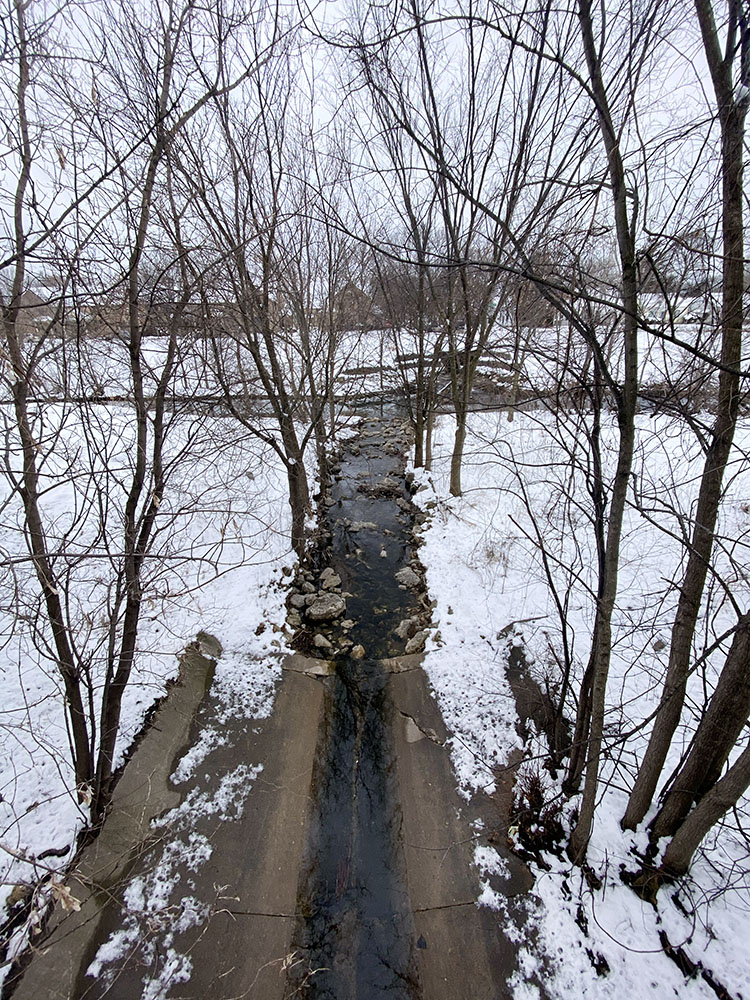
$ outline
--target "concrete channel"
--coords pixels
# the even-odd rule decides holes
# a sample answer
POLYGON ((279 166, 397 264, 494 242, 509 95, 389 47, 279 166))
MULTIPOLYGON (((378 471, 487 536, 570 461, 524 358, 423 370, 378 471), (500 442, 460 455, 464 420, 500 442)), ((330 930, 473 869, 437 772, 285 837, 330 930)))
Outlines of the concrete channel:
MULTIPOLYGON (((138 940, 108 974, 95 978, 86 974, 100 947, 124 925, 128 885, 152 869, 172 832, 151 822, 190 793, 173 789, 168 778, 183 752, 216 714, 209 688, 211 659, 197 651, 183 664, 182 679, 164 703, 118 785, 113 810, 98 840, 85 851, 68 883, 83 904, 79 913, 58 913, 13 995, 19 1000, 133 1000, 137 998, 306 1000, 498 1000, 512 994, 505 984, 516 967, 514 938, 499 927, 497 914, 476 904, 480 889, 472 861, 479 810, 486 829, 508 828, 501 797, 469 806, 458 795, 442 720, 417 654, 408 655, 404 620, 422 624, 430 612, 418 586, 405 587, 395 576, 404 567, 418 568, 401 451, 373 418, 343 453, 329 508, 330 547, 319 556, 340 578, 351 624, 344 634, 335 622, 325 632, 334 653, 327 659, 296 654, 286 659, 271 718, 257 725, 240 727, 206 761, 215 776, 230 772, 239 762, 262 763, 239 817, 225 823, 216 814, 198 818, 195 831, 211 845, 210 857, 199 869, 177 864, 177 877, 201 904, 201 919, 154 929, 153 940, 138 940), (190 976, 178 974, 160 994, 150 986, 155 961, 163 968, 171 951, 189 958, 190 976)), ((527 871, 512 858, 513 875, 504 891, 522 897, 531 884, 527 871)))

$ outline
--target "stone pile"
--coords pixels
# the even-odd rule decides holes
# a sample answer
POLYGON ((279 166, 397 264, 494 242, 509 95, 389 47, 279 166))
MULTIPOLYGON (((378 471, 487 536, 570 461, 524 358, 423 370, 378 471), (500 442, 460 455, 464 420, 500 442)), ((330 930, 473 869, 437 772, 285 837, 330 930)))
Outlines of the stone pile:
POLYGON ((341 579, 330 566, 318 573, 308 568, 300 568, 287 599, 287 624, 295 633, 295 640, 311 647, 308 652, 327 658, 352 651, 353 643, 347 634, 354 626, 354 621, 345 618, 347 594, 341 592, 341 579))

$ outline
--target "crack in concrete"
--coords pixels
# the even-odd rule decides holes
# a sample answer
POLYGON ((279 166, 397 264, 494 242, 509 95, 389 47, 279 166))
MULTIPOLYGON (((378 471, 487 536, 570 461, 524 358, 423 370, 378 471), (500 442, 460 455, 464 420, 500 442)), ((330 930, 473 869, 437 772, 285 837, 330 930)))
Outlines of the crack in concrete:
POLYGON ((406 720, 406 739, 407 743, 414 743, 426 738, 443 749, 445 746, 445 740, 441 740, 434 729, 421 727, 412 716, 399 709, 400 716, 406 720))
POLYGON ((414 913, 426 913, 451 909, 470 907, 477 907, 477 902, 475 898, 468 901, 451 903, 425 907, 417 908, 412 911, 414 913))

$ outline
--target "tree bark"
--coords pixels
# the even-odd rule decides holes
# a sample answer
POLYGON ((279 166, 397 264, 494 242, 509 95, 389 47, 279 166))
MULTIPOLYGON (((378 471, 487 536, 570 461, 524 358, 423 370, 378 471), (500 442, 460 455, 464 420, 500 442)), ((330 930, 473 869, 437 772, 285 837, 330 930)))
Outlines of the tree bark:
POLYGON ((665 836, 672 836, 688 814, 693 803, 700 800, 720 779, 722 770, 745 726, 750 715, 750 615, 746 614, 741 620, 707 711, 700 724, 686 761, 673 781, 669 792, 651 826, 651 837, 654 842, 665 836))
POLYGON ((575 863, 583 863, 592 830, 602 749, 607 684, 611 653, 611 619, 617 595, 621 536, 633 457, 635 435, 634 422, 638 383, 637 322, 637 287, 634 240, 630 222, 625 172, 616 132, 613 124, 594 35, 590 0, 579 0, 578 13, 585 55, 603 143, 607 153, 622 283, 624 347, 624 377, 622 387, 616 393, 619 436, 618 459, 612 490, 604 558, 604 570, 594 629, 596 644, 593 654, 594 667, 591 688, 591 714, 583 794, 578 821, 571 835, 567 853, 575 863))
POLYGON ((434 408, 430 407, 427 414, 425 430, 425 455, 424 466, 427 471, 432 470, 432 446, 434 423, 434 408))
POLYGON ((450 480, 450 494, 455 497, 461 496, 462 490, 461 476, 466 432, 466 425, 467 415, 465 410, 458 410, 455 415, 456 419, 456 426, 453 449, 451 457, 450 480))
POLYGON ((667 872, 676 875, 681 875, 687 872, 694 854, 704 837, 725 813, 736 804, 750 785, 750 746, 748 746, 727 773, 701 800, 681 825, 666 849, 663 859, 662 866, 667 872))
POLYGON ((19 48, 17 109, 21 141, 20 151, 21 168, 14 196, 14 247, 16 258, 8 306, 3 311, 3 329, 14 376, 12 391, 15 419, 21 442, 23 461, 21 496, 27 528, 27 542, 32 556, 35 572, 40 585, 53 638, 57 660, 65 691, 66 708, 71 730, 74 770, 79 794, 93 779, 93 761, 86 716, 83 704, 79 673, 69 638, 60 595, 60 585, 55 575, 39 503, 39 480, 37 464, 37 444, 34 440, 28 410, 29 372, 24 357, 19 326, 20 303, 24 288, 26 268, 26 243, 24 216, 26 192, 31 182, 32 156, 26 98, 30 80, 30 72, 27 47, 26 3, 16 0, 15 9, 19 48))

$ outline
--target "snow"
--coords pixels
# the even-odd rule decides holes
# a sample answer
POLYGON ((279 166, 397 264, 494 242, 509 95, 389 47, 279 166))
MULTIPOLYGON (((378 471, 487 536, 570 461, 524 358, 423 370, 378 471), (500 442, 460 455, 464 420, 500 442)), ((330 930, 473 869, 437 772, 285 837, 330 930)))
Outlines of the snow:
POLYGON ((115 931, 99 948, 87 971, 87 975, 108 983, 115 981, 119 963, 133 951, 139 950, 147 970, 144 974, 142 1000, 160 1000, 168 995, 171 987, 189 980, 192 972, 192 961, 189 954, 182 954, 175 945, 175 938, 191 928, 205 923, 211 911, 211 903, 192 896, 190 884, 181 885, 181 871, 196 872, 210 859, 213 849, 210 839, 192 828, 200 818, 212 816, 224 823, 236 821, 243 815, 245 802, 263 766, 243 763, 220 777, 216 787, 212 787, 212 776, 206 774, 205 787, 194 787, 178 806, 171 810, 154 823, 154 829, 164 831, 164 847, 158 859, 148 872, 131 880, 124 894, 125 909, 122 928, 115 931))
MULTIPOLYGON (((603 886, 593 891, 579 871, 553 855, 544 856, 552 870, 533 869, 536 881, 519 940, 518 968, 511 983, 516 1000, 538 997, 537 982, 551 998, 715 997, 704 979, 686 979, 660 946, 659 930, 715 975, 732 996, 750 996, 750 956, 745 945, 750 927, 747 845, 731 816, 702 846, 689 879, 660 891, 656 908, 642 902, 620 879, 620 866, 637 867, 631 848, 644 845, 645 833, 625 834, 618 825, 649 728, 637 728, 656 706, 664 664, 671 620, 684 558, 680 529, 694 506, 702 455, 693 434, 666 414, 639 416, 635 478, 641 510, 631 504, 626 515, 606 729, 610 749, 588 859, 603 886), (610 972, 598 976, 593 963, 602 955, 610 972), (622 743, 616 734, 634 729, 636 734, 622 743), (689 918, 673 900, 679 898, 689 918)), ((471 414, 463 474, 463 497, 452 498, 448 489, 454 421, 445 416, 436 423, 432 473, 416 469, 417 502, 427 514, 420 557, 426 567, 429 592, 436 603, 425 668, 452 737, 451 750, 460 789, 466 796, 494 788, 492 773, 521 743, 515 731, 516 707, 504 673, 510 643, 523 646, 532 676, 555 689, 563 639, 567 637, 576 676, 580 675, 591 638, 595 552, 581 443, 585 428, 572 419, 562 425, 543 409, 516 413, 512 423, 504 413, 471 414), (548 579, 540 558, 539 537, 551 554, 548 579), (562 617, 553 599, 550 582, 566 608, 562 617)), ((750 584, 742 567, 748 565, 750 469, 745 458, 750 447, 750 421, 740 423, 720 524, 714 569, 730 582, 739 607, 748 607, 750 584)), ((687 742, 723 659, 719 648, 691 678, 683 724, 665 771, 670 772, 687 742)), ((703 609, 700 647, 707 647, 737 620, 721 587, 712 587, 703 609)), ((489 885, 493 854, 477 850, 481 892, 477 903, 497 910, 504 933, 514 926, 504 896, 489 885)), ((521 774, 545 756, 545 741, 533 732, 525 747, 521 774)), ((607 464, 612 467, 616 441, 612 417, 606 419, 603 440, 607 464)), ((550 795, 560 790, 548 776, 550 795)), ((739 805, 739 815, 746 816, 748 801, 739 805)), ((562 818, 570 824, 570 802, 562 818)))

